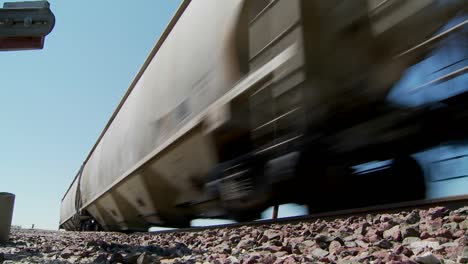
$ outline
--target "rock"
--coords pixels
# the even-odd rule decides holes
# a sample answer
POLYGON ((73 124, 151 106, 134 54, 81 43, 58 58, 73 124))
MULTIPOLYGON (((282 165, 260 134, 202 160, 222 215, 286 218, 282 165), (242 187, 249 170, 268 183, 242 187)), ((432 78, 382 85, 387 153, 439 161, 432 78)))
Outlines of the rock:
POLYGON ((452 236, 455 238, 459 238, 464 236, 465 235, 465 231, 463 230, 457 230, 456 232, 452 233, 452 236))
POLYGON ((392 222, 386 222, 379 224, 378 228, 376 229, 383 234, 384 231, 388 230, 394 226, 396 226, 391 223, 392 222))
POLYGON ((228 258, 227 257, 228 263, 233 264, 238 264, 241 262, 234 256, 230 256, 228 258))
POLYGON ((393 220, 393 216, 389 214, 382 214, 380 217, 380 222, 384 223, 387 222, 391 221, 393 220))
POLYGON ((299 243, 303 242, 304 241, 304 237, 302 236, 297 237, 290 238, 286 241, 285 242, 285 243, 291 245, 293 247, 294 247, 299 243))
POLYGON ((467 230, 468 228, 468 219, 465 219, 465 220, 459 223, 459 228, 463 230, 467 230))
POLYGON ((418 237, 420 236, 420 232, 414 227, 404 225, 404 226, 401 227, 401 235, 403 239, 409 237, 418 237))
POLYGON ((451 222, 443 224, 443 228, 445 228, 452 231, 457 231, 458 229, 458 223, 453 221, 454 222, 451 222))
POLYGON ((447 243, 441 244, 440 246, 445 248, 450 247, 458 247, 459 245, 459 243, 455 242, 449 242, 447 243))
POLYGON ((427 215, 430 219, 435 220, 433 219, 444 217, 444 216, 448 215, 449 211, 447 208, 443 207, 436 207, 434 208, 430 208, 427 213, 427 215))
POLYGON ((395 241, 401 241, 402 237, 402 235, 400 231, 400 227, 397 225, 383 232, 383 238, 388 240, 395 241))
POLYGON ((255 243, 252 239, 248 238, 250 239, 243 239, 238 243, 237 247, 241 249, 250 249, 255 243))
POLYGON ((236 244, 240 242, 241 238, 239 235, 235 234, 229 237, 229 241, 234 244, 236 244))
POLYGON ((449 221, 457 223, 459 223, 465 220, 467 218, 458 214, 452 214, 454 215, 450 215, 448 219, 449 219, 449 221))
POLYGON ((66 259, 70 258, 73 254, 74 253, 72 249, 68 248, 66 248, 61 252, 60 256, 65 259, 66 259))
POLYGON ((381 240, 374 245, 383 249, 388 249, 392 248, 393 245, 392 244, 390 241, 384 239, 382 240, 381 240))
POLYGON ((465 206, 463 207, 453 211, 454 214, 468 215, 468 206, 465 206))
POLYGON ((360 240, 356 240, 355 242, 357 245, 358 246, 362 248, 367 249, 368 247, 368 243, 363 242, 365 241, 360 240))
POLYGON ((278 258, 280 258, 289 254, 288 252, 284 251, 281 251, 273 253, 274 256, 278 258))
POLYGON ((109 261, 111 263, 121 263, 125 262, 125 260, 123 256, 119 253, 113 253, 110 258, 109 261))
POLYGON ((189 248, 183 243, 176 243, 175 247, 170 250, 171 252, 172 250, 171 255, 176 255, 174 256, 180 257, 191 254, 192 253, 190 248, 189 248))
POLYGON ((262 263, 269 264, 273 264, 276 260, 277 259, 274 255, 270 254, 266 254, 268 255, 263 256, 262 261, 261 259, 262 263))
POLYGON ((370 227, 370 224, 366 223, 365 223, 361 225, 356 229, 355 234, 361 235, 365 235, 366 232, 368 227, 370 227))
POLYGON ((405 246, 401 245, 398 246, 394 249, 394 253, 400 255, 401 255, 401 254, 406 256, 409 257, 413 255, 414 255, 413 251, 405 246))
POLYGON ((444 259, 443 258, 442 263, 447 264, 456 264, 456 262, 448 259, 444 259))
POLYGON ((327 225, 324 223, 320 223, 322 224, 315 225, 313 229, 313 231, 318 233, 326 231, 327 225))
POLYGON ((420 217, 419 212, 418 212, 414 210, 404 218, 405 223, 410 224, 415 224, 419 222, 420 221, 420 217))
POLYGON ((379 241, 380 239, 381 238, 377 235, 372 235, 368 237, 368 241, 372 243, 375 243, 379 241))
POLYGON ((431 249, 439 249, 441 248, 439 244, 439 242, 431 241, 416 241, 409 244, 409 248, 410 248, 414 251, 418 250, 431 249))
POLYGON ((338 241, 332 241, 329 246, 328 250, 330 254, 334 255, 342 246, 338 241))
POLYGON ((141 254, 137 254, 133 253, 134 254, 129 254, 125 257, 123 262, 126 263, 130 264, 134 264, 137 263, 138 258, 140 255, 141 254))
POLYGON ((264 233, 264 237, 265 235, 268 239, 269 240, 279 240, 281 237, 282 233, 278 231, 274 230, 266 230, 264 233))
POLYGON ((313 233, 308 229, 304 230, 301 234, 301 236, 305 236, 303 237, 308 236, 309 236, 313 233))
POLYGON ((285 251, 289 253, 289 255, 290 253, 291 255, 293 250, 291 246, 282 246, 281 249, 281 251, 285 251))
POLYGON ((448 230, 444 228, 441 228, 441 229, 435 232, 434 235, 437 237, 443 237, 448 239, 452 239, 452 233, 448 230))
POLYGON ((464 248, 461 256, 458 256, 457 261, 459 263, 468 263, 468 248, 466 245, 464 248))
POLYGON ((419 263, 426 264, 439 264, 441 263, 439 259, 436 257, 430 252, 427 252, 421 255, 417 256, 416 256, 414 260, 419 263))
POLYGON ((273 241, 269 241, 266 245, 272 245, 280 247, 284 245, 283 244, 281 241, 277 240, 271 240, 273 241))
POLYGON ((99 245, 98 241, 94 240, 90 240, 92 241, 88 241, 86 244, 86 247, 90 248, 89 247, 99 246, 99 245))
POLYGON ((141 254, 138 258, 136 263, 139 264, 149 264, 151 262, 150 257, 146 252, 145 252, 141 254))
POLYGON ((71 256, 68 260, 67 262, 70 263, 77 263, 80 259, 80 257, 78 256, 71 256))
POLYGON ((352 248, 357 246, 357 244, 353 241, 349 241, 344 243, 347 248, 352 248))
POLYGON ((380 251, 376 251, 371 254, 374 258, 380 259, 384 259, 386 256, 387 258, 388 252, 384 250, 378 250, 380 251))
POLYGON ((231 248, 227 243, 228 242, 224 242, 219 245, 213 248, 213 252, 219 253, 230 254, 232 253, 232 249, 231 248))
POLYGON ((315 242, 323 249, 328 249, 329 243, 335 239, 335 238, 325 234, 319 234, 314 237, 315 242))
POLYGON ((432 235, 428 232, 424 231, 420 234, 420 238, 423 239, 427 239, 432 237, 432 235))
POLYGON ((94 263, 106 263, 108 259, 108 258, 107 254, 103 253, 104 254, 100 254, 95 258, 94 263))
POLYGON ((283 258, 281 263, 284 264, 294 264, 298 262, 291 256, 287 256, 283 258))
POLYGON ((316 245, 316 242, 311 240, 306 240, 302 242, 297 244, 296 247, 303 253, 308 249, 309 249, 316 245))
POLYGON ((281 247, 272 245, 269 245, 262 247, 262 250, 267 251, 273 253, 281 251, 281 247))
POLYGON ((437 218, 433 220, 427 220, 426 223, 426 230, 423 231, 431 232, 435 232, 441 228, 444 222, 442 218, 437 218))
POLYGON ((250 256, 244 261, 241 263, 248 264, 252 264, 257 263, 260 258, 260 256, 258 255, 254 255, 250 256))
POLYGON ((318 234, 318 235, 314 237, 315 241, 318 243, 322 242, 329 243, 334 240, 334 237, 329 236, 324 234, 318 234))
POLYGON ((328 255, 329 253, 329 252, 320 248, 317 248, 315 249, 310 253, 314 256, 318 258, 322 258, 328 255))

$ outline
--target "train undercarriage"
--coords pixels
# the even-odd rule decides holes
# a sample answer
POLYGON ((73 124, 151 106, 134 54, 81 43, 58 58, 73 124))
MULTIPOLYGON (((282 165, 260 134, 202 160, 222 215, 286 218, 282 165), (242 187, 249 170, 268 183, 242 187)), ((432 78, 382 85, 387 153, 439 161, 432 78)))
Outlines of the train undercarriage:
POLYGON ((420 164, 410 155, 446 141, 464 140, 468 129, 467 122, 468 113, 465 107, 468 102, 468 92, 448 100, 416 109, 389 109, 386 114, 380 113, 377 118, 368 120, 359 124, 354 123, 352 127, 330 129, 326 135, 319 137, 314 137, 309 134, 280 139, 270 145, 219 165, 213 172, 212 178, 206 185, 211 193, 211 199, 219 199, 228 212, 229 216, 240 221, 258 219, 261 213, 267 206, 292 202, 309 205, 309 211, 323 211, 405 201, 424 199, 426 194, 424 173, 420 164), (358 172, 352 166, 373 161, 387 161, 384 166, 368 169, 358 172))

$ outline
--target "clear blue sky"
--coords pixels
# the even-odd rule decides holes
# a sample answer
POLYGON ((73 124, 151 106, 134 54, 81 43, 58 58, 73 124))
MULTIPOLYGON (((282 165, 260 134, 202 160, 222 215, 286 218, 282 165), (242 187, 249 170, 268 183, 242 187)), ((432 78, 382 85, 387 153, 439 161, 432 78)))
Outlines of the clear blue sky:
POLYGON ((29 228, 33 223, 37 228, 57 229, 59 220, 59 210, 61 198, 125 92, 181 1, 177 0, 156 1, 152 0, 128 1, 103 0, 97 1, 51 1, 51 7, 56 17, 56 26, 47 38, 44 50, 32 51, 0 52, 0 59, 0 149, 0 191, 16 193, 16 200, 13 224, 29 228))

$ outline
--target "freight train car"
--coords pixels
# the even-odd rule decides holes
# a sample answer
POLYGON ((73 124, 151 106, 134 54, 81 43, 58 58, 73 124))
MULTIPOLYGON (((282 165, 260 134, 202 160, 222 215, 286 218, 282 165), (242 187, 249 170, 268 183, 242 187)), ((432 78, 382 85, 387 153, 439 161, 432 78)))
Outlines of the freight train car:
MULTIPOLYGON (((374 203, 425 198, 424 176, 420 167, 410 155, 440 142, 465 135, 466 126, 458 126, 467 116, 464 105, 466 96, 462 92, 448 100, 415 107, 399 106, 388 101, 387 96, 408 68, 424 60, 444 39, 466 33, 466 20, 439 34, 441 28, 454 18, 466 16, 466 2, 426 0, 395 1, 359 0, 354 1, 304 0, 250 0, 246 1, 186 0, 181 5, 139 72, 62 199, 60 227, 69 230, 146 230, 151 226, 187 226, 194 217, 226 217, 238 220, 255 219, 266 206, 286 202, 306 203, 311 210, 326 210, 374 203), (370 161, 394 159, 390 167, 379 174, 379 181, 390 190, 398 189, 398 194, 375 189, 375 182, 364 177, 356 177, 352 166, 370 161), (351 187, 364 190, 351 196, 346 190, 351 187), (432 131, 430 135, 420 133, 428 129, 432 131), (322 199, 331 195, 339 199, 322 199)), ((453 72, 434 81, 442 82, 465 77, 466 68, 455 62, 466 55, 466 46, 461 46, 462 53, 437 66, 457 65, 453 72)))

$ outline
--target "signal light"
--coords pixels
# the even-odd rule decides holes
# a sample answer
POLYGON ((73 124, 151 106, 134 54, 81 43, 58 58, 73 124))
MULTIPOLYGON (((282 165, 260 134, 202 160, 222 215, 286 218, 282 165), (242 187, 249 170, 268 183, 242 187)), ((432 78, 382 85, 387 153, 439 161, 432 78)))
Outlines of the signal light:
POLYGON ((44 46, 45 38, 52 30, 55 24, 55 17, 50 8, 50 4, 46 1, 28 1, 26 2, 18 2, 4 3, 3 8, 0 8, 0 51, 22 50, 35 49, 42 49, 44 46))

